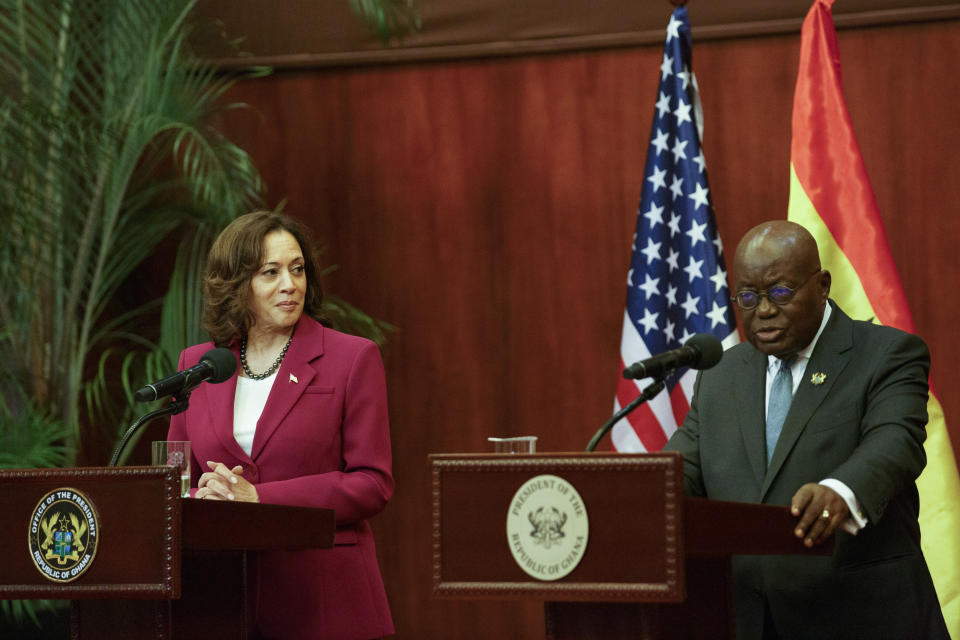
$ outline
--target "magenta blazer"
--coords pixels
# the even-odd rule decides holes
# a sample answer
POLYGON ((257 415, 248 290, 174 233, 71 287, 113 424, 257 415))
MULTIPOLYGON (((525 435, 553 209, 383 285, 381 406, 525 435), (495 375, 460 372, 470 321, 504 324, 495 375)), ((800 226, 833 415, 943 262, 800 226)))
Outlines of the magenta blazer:
MULTIPOLYGON (((368 340, 334 331, 305 316, 300 318, 257 427, 249 457, 233 437, 234 397, 238 376, 220 384, 202 384, 192 393, 188 410, 171 418, 168 439, 192 441, 191 479, 194 488, 209 459, 232 467, 242 464, 244 477, 257 487, 260 502, 335 509, 337 528, 334 549, 297 552, 268 552, 261 554, 256 620, 260 633, 269 638, 304 639, 366 640, 392 634, 394 629, 376 557, 373 535, 367 520, 381 511, 394 491, 384 369, 377 346, 368 340)), ((206 343, 183 350, 179 363, 180 371, 194 365, 214 344, 206 343)))

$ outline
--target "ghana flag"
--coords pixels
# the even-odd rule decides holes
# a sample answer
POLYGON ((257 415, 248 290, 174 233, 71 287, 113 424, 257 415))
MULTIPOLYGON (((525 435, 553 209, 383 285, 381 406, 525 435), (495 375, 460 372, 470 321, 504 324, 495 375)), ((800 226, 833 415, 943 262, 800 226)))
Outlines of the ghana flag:
MULTIPOLYGON (((854 134, 842 94, 839 50, 830 8, 834 0, 815 0, 803 24, 800 61, 793 106, 790 189, 788 219, 806 227, 818 241, 823 265, 833 276, 832 298, 854 319, 868 319, 913 333, 913 322, 890 250, 877 205, 854 134)), ((960 482, 942 409, 931 386, 926 442, 927 466, 917 482, 921 502, 920 515, 923 549, 937 589, 945 620, 953 638, 960 637, 960 523, 960 482)))

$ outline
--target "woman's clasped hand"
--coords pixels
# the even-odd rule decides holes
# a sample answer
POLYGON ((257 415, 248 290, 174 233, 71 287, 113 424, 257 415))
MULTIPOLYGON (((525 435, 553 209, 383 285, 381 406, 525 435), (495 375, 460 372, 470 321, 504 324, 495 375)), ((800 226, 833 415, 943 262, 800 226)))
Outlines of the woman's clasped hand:
POLYGON ((255 486, 243 478, 243 468, 240 464, 231 469, 219 462, 207 461, 207 466, 212 470, 203 474, 198 481, 198 489, 194 497, 200 499, 241 501, 242 502, 260 502, 255 486))

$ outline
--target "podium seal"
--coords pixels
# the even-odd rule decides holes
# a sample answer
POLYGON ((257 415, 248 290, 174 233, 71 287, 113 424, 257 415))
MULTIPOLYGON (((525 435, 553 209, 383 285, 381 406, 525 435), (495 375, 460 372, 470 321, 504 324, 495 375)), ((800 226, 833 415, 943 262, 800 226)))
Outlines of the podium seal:
POLYGON ((506 526, 507 540, 512 554, 519 567, 530 576, 539 580, 549 581, 561 579, 571 573, 579 563, 586 549, 589 531, 589 522, 584 502, 574 487, 561 477, 546 474, 534 477, 523 484, 512 498, 508 512, 506 526))
POLYGON ((99 530, 99 519, 93 504, 83 493, 71 488, 58 488, 45 495, 38 503, 31 516, 28 529, 29 551, 34 565, 45 578, 54 582, 65 583, 73 581, 90 568, 96 553, 99 530))

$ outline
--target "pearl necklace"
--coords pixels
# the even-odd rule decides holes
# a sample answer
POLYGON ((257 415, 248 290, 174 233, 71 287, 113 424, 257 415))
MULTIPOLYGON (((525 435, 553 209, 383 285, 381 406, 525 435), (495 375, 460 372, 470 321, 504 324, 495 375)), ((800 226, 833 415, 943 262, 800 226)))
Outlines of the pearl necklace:
POLYGON ((293 331, 279 355, 270 368, 260 374, 254 374, 248 366, 245 355, 247 342, 247 336, 245 335, 242 340, 240 352, 240 359, 243 370, 246 376, 251 379, 257 381, 267 379, 278 370, 287 351, 290 346, 293 335, 293 331))

